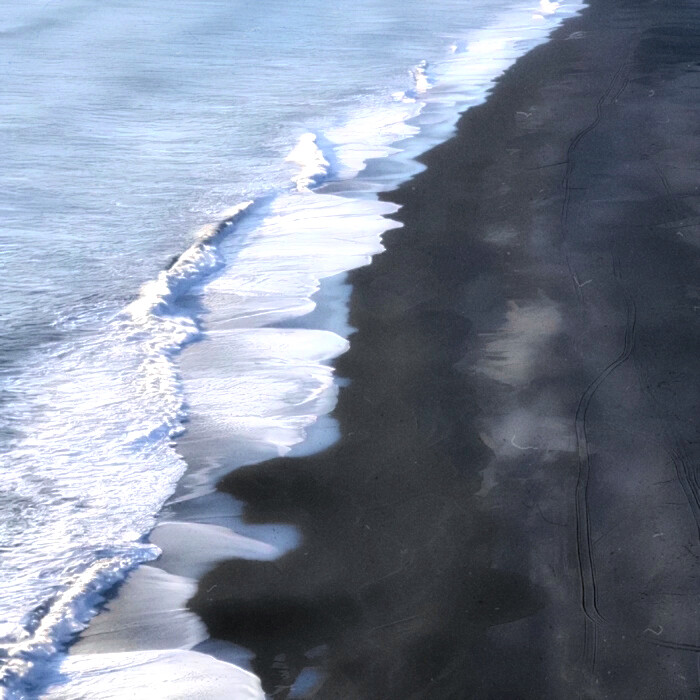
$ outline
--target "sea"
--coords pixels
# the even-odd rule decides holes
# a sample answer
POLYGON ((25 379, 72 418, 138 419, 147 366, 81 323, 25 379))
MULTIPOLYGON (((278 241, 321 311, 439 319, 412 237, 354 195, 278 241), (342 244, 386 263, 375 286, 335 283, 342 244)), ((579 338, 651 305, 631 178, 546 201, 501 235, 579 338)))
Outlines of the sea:
POLYGON ((190 618, 189 634, 170 643, 112 646, 107 653, 68 653, 77 636, 99 624, 99 612, 125 581, 140 576, 140 596, 177 588, 183 604, 207 566, 226 556, 273 558, 299 543, 297 534, 284 528, 247 527, 233 504, 230 518, 214 517, 223 507, 215 482, 229 470, 270 457, 319 450, 339 437, 331 415, 340 383, 331 364, 350 344, 348 273, 382 252, 382 233, 398 227, 388 192, 420 171, 419 155, 451 137, 461 112, 484 101, 498 76, 581 8, 583 3, 527 0, 255 0, 0 0, 0 690, 6 698, 264 697, 255 675, 206 644, 207 631, 190 618), (190 559, 172 555, 190 541, 190 559), (190 561, 185 571, 166 561, 190 561))

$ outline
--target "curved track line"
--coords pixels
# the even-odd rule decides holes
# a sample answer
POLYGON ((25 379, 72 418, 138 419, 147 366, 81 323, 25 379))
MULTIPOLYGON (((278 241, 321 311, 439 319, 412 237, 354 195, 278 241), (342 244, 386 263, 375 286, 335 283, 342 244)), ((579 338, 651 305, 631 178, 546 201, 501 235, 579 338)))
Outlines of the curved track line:
MULTIPOLYGON (((590 522, 588 488, 590 477, 590 459, 586 429, 586 415, 592 399, 599 386, 612 372, 629 358, 632 352, 636 319, 636 308, 633 301, 625 294, 626 310, 626 325, 624 346, 619 356, 605 368, 585 390, 578 403, 575 418, 575 424, 578 458, 578 473, 575 494, 576 518, 576 549, 581 587, 581 606, 585 616, 584 653, 591 671, 595 669, 598 631, 596 626, 607 623, 598 606, 598 596, 590 522)), ((628 68, 629 52, 612 77, 606 89, 597 101, 593 120, 571 139, 566 152, 566 167, 562 182, 564 197, 560 217, 561 243, 566 242, 568 235, 568 223, 572 189, 571 180, 575 167, 574 154, 583 139, 597 127, 602 118, 604 106, 617 99, 628 84, 627 76, 623 75, 628 68)), ((565 255, 566 263, 575 288, 576 295, 580 305, 584 302, 582 290, 569 255, 565 255)), ((614 259, 613 266, 614 276, 620 280, 619 266, 614 259)))
POLYGON ((636 306, 633 300, 626 296, 626 325, 623 349, 616 359, 605 368, 587 388, 579 400, 575 420, 579 467, 576 491, 577 554, 582 593, 581 602, 584 613, 588 619, 597 624, 606 622, 598 607, 598 599, 591 536, 588 493, 590 474, 590 458, 586 428, 586 417, 593 396, 606 378, 629 358, 633 350, 636 321, 636 306))

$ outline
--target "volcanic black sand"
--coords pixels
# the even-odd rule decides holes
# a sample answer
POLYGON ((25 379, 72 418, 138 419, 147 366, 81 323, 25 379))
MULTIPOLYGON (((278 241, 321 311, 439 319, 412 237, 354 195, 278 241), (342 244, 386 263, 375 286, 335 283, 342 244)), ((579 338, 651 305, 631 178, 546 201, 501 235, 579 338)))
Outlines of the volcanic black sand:
POLYGON ((397 217, 405 226, 385 236, 386 252, 352 275, 352 347, 337 363, 338 374, 349 379, 335 411, 343 437, 334 447, 313 457, 275 460, 234 471, 219 487, 246 502, 249 521, 294 523, 303 533, 303 546, 275 562, 229 561, 205 577, 191 606, 205 621, 214 637, 238 643, 256 652, 254 668, 273 697, 284 698, 300 669, 315 665, 327 678, 313 698, 344 700, 526 698, 697 698, 700 639, 698 372, 700 368, 700 200, 698 120, 700 2, 593 0, 583 15, 566 23, 548 43, 523 58, 500 80, 487 103, 464 114, 456 137, 423 157, 428 170, 386 198, 404 206, 397 217))

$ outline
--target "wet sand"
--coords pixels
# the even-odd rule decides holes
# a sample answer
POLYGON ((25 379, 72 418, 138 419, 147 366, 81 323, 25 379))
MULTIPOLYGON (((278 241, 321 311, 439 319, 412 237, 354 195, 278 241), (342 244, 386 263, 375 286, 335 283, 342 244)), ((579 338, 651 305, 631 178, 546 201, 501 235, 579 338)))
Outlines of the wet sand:
POLYGON ((343 437, 334 447, 312 457, 274 460, 234 471, 218 487, 244 501, 249 523, 291 523, 303 533, 302 546, 274 562, 229 560, 204 577, 190 605, 214 636, 247 647, 257 655, 253 665, 268 693, 283 699, 303 668, 314 668, 323 683, 295 696, 343 700, 523 698, 694 698, 699 691, 700 607, 699 525, 700 201, 698 118, 700 7, 697 3, 593 1, 585 14, 566 23, 550 42, 522 58, 499 82, 487 103, 464 114, 456 137, 423 157, 427 170, 386 198, 401 204, 402 228, 385 235, 386 252, 352 274, 351 349, 336 362, 338 375, 347 378, 335 412, 343 437))

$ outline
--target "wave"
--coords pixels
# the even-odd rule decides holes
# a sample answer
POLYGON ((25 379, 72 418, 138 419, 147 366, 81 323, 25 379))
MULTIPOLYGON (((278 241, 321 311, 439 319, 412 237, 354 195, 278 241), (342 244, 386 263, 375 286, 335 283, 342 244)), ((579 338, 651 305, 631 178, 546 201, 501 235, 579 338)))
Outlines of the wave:
MULTIPOLYGON (((195 318, 177 307, 178 300, 223 265, 217 245, 253 204, 249 201, 223 212, 216 222, 200 229, 193 244, 141 290, 139 296, 106 326, 101 344, 36 359, 44 364, 43 372, 62 378, 41 401, 52 409, 35 421, 35 438, 17 440, 13 456, 16 493, 12 507, 24 523, 18 540, 30 545, 35 557, 27 559, 22 550, 4 552, 4 569, 20 574, 4 588, 5 597, 0 628, 0 685, 7 689, 8 697, 18 696, 45 674, 44 664, 86 626, 109 589, 122 580, 132 568, 161 555, 158 547, 141 541, 155 523, 153 519, 186 468, 170 441, 183 430, 184 394, 173 357, 187 344, 201 335, 195 318), (12 607, 22 610, 22 603, 35 606, 20 618, 12 607), (41 519, 50 510, 54 518, 41 519), (62 562, 52 569, 50 560, 62 562), (116 492, 108 486, 118 482, 116 492), (45 455, 53 456, 47 465, 45 455)), ((3 522, 3 542, 10 544, 14 533, 3 522)), ((31 393, 32 385, 23 384, 24 393, 31 393)))
POLYGON ((179 313, 175 304, 181 296, 203 281, 223 265, 217 245, 221 237, 252 205, 253 201, 247 201, 222 213, 217 222, 201 228, 194 243, 152 281, 143 286, 138 298, 125 309, 122 315, 122 327, 125 338, 144 339, 147 351, 140 368, 145 380, 143 387, 146 397, 152 396, 155 404, 162 401, 163 396, 170 396, 169 409, 162 413, 163 421, 146 432, 131 436, 135 440, 149 440, 165 434, 169 437, 175 437, 182 429, 184 399, 177 370, 171 358, 186 345, 200 336, 200 331, 195 318, 188 314, 179 313))
MULTIPOLYGON (((241 328, 228 334, 237 352, 233 385, 221 377, 203 386, 190 383, 187 401, 214 413, 223 404, 221 428, 245 433, 248 442, 273 445, 279 455, 304 440, 306 429, 335 405, 336 390, 328 361, 347 349, 348 341, 331 332, 260 328, 274 320, 308 313, 320 279, 366 263, 381 249, 380 233, 399 224, 384 217, 398 208, 392 204, 319 194, 313 190, 328 172, 328 162, 312 134, 304 134, 287 159, 300 167, 292 189, 238 204, 198 231, 192 244, 152 280, 144 284, 135 300, 107 322, 99 343, 63 350, 52 357, 36 357, 43 370, 35 375, 59 378, 48 395, 43 384, 36 388, 48 410, 36 416, 34 440, 19 439, 14 452, 18 507, 24 489, 37 485, 31 474, 41 472, 40 485, 46 495, 27 503, 23 519, 34 523, 19 536, 36 554, 36 561, 6 559, 8 571, 22 572, 5 591, 7 604, 20 609, 33 601, 32 611, 18 618, 16 611, 0 610, 6 621, 0 628, 0 681, 11 699, 46 681, 50 660, 86 626, 110 588, 124 580, 131 568, 159 557, 161 549, 142 540, 155 524, 155 517, 187 468, 171 441, 182 432, 187 415, 185 393, 175 358, 184 347, 203 336, 197 313, 182 302, 188 297, 223 295, 249 327, 259 331, 252 336, 241 328), (54 516, 44 521, 30 513, 38 507, 54 516), (235 411, 230 408, 231 396, 240 396, 235 411), (245 365, 252 358, 252 375, 245 365), (333 230, 331 247, 327 231, 333 230), (44 455, 53 455, 49 466, 44 455)), ((22 391, 31 398, 33 386, 24 383, 22 391)))
POLYGON ((24 693, 41 684, 45 673, 44 665, 82 630, 104 600, 104 592, 123 579, 126 573, 138 565, 157 558, 160 552, 155 546, 144 544, 122 553, 104 552, 102 557, 75 575, 54 599, 46 602, 25 619, 25 636, 3 649, 3 663, 0 669, 0 685, 6 689, 5 698, 25 697, 24 693))

